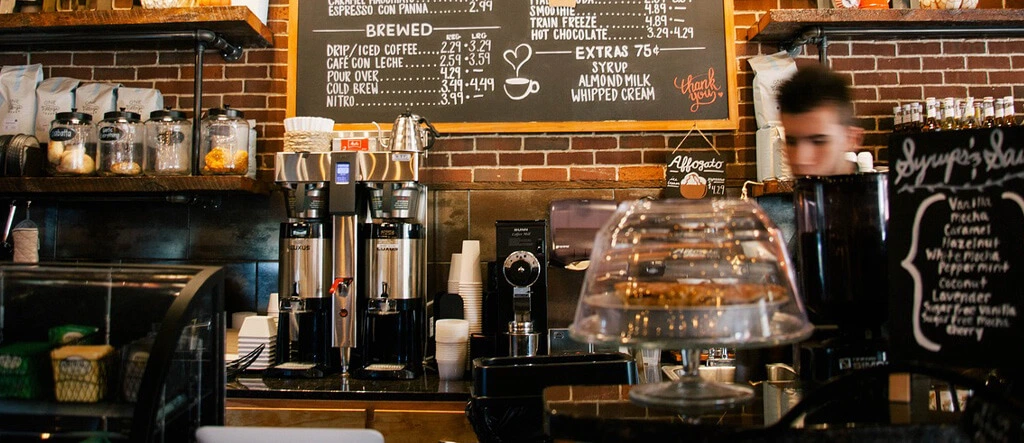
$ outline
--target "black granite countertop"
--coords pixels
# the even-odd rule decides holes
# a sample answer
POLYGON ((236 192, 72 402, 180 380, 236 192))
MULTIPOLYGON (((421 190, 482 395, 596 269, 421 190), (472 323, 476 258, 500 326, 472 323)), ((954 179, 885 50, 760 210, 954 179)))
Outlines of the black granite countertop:
POLYGON ((226 394, 228 398, 316 399, 325 400, 400 401, 469 401, 472 383, 467 376, 464 380, 446 381, 440 380, 436 372, 428 371, 427 375, 411 380, 366 380, 353 378, 347 374, 332 374, 320 379, 282 378, 263 377, 260 372, 247 372, 239 375, 227 384, 226 394))

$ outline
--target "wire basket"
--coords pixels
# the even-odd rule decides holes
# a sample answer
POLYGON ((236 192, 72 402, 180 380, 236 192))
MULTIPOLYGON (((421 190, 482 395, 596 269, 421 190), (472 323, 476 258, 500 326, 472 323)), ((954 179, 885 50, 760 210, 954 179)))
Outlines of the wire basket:
POLYGON ((55 399, 59 402, 72 402, 95 403, 108 398, 108 390, 111 385, 110 381, 115 374, 117 357, 110 346, 83 346, 80 348, 109 348, 103 354, 95 357, 76 355, 70 355, 57 357, 60 347, 51 354, 54 379, 54 389, 55 399))
POLYGON ((0 347, 0 398, 36 399, 46 396, 52 387, 47 373, 49 344, 44 342, 40 343, 23 342, 0 347))

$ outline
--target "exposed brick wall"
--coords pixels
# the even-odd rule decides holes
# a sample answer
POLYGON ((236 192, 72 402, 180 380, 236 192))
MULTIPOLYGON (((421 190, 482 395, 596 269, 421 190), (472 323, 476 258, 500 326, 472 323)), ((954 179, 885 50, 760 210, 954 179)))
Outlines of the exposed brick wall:
MULTIPOLYGON (((832 67, 849 75, 855 89, 857 121, 866 128, 865 148, 883 156, 888 132, 891 128, 891 107, 900 102, 923 101, 925 97, 1007 95, 1018 97, 1017 110, 1024 109, 1024 38, 986 39, 884 40, 880 41, 832 39, 828 52, 832 67)), ((684 132, 630 133, 599 133, 448 135, 440 139, 427 161, 426 181, 438 183, 506 182, 572 182, 661 179, 664 157, 674 149, 711 149, 696 132, 683 141, 684 132)), ((213 51, 204 56, 202 109, 231 105, 257 121, 260 176, 269 180, 273 154, 281 149, 286 101, 288 0, 271 0, 268 25, 274 34, 274 49, 248 49, 239 62, 225 62, 213 51)), ((190 48, 180 46, 172 48, 68 51, 0 52, 0 64, 43 63, 46 77, 67 76, 84 80, 120 82, 128 86, 159 88, 164 94, 166 106, 190 112, 194 103, 192 82, 194 55, 190 48)), ((810 8, 817 3, 811 0, 734 0, 739 107, 738 131, 705 131, 727 162, 727 171, 733 186, 755 177, 755 129, 751 87, 753 75, 746 60, 755 55, 776 52, 775 45, 745 41, 747 30, 770 8, 810 8)), ((1024 7, 1024 0, 982 0, 981 7, 1024 7)), ((816 47, 807 46, 798 63, 817 63, 816 47)))

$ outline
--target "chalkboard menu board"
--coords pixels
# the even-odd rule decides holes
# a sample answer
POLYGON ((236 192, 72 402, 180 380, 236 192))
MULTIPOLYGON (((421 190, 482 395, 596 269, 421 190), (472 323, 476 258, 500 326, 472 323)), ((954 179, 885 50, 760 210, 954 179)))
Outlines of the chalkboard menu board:
POLYGON ((974 367, 1019 367, 1016 349, 1024 342, 1024 170, 1024 130, 1020 128, 990 129, 928 133, 892 137, 890 144, 890 211, 888 250, 890 269, 890 321, 894 359, 908 359, 974 367))
POLYGON ((339 122, 338 129, 368 129, 370 122, 389 123, 407 109, 430 120, 443 132, 578 132, 635 130, 736 129, 738 122, 732 1, 728 0, 576 0, 576 6, 550 6, 550 0, 292 0, 290 4, 288 116, 325 116, 339 122))

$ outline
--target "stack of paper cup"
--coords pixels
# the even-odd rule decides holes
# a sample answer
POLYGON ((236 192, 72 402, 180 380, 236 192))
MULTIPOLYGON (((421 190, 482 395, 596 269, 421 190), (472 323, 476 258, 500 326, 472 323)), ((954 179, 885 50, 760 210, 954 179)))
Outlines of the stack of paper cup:
POLYGON ((452 253, 450 269, 448 279, 448 293, 453 294, 459 294, 459 282, 461 271, 461 253, 452 253))
POLYGON ((480 244, 478 240, 464 240, 460 261, 459 294, 463 301, 464 313, 464 319, 468 320, 470 333, 482 333, 482 280, 480 268, 480 244))
POLYGON ((466 366, 467 354, 467 347, 469 336, 469 322, 462 319, 442 319, 435 322, 435 332, 436 348, 435 357, 438 365, 439 375, 442 380, 454 380, 461 379, 466 366))

